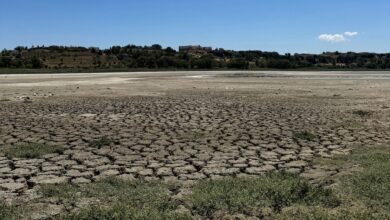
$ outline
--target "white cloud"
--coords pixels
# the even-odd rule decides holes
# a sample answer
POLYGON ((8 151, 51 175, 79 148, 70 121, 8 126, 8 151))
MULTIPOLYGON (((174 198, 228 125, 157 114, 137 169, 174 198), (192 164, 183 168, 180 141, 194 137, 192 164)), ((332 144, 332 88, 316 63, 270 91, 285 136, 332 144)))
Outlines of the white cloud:
POLYGON ((339 34, 323 34, 319 35, 318 39, 323 41, 332 42, 342 42, 346 40, 344 36, 345 35, 339 34))
POLYGON ((342 34, 322 34, 318 36, 318 39, 323 41, 335 43, 339 42, 343 42, 348 40, 348 37, 353 37, 358 35, 358 32, 345 32, 342 34))
POLYGON ((352 37, 358 35, 358 32, 345 32, 344 35, 347 36, 352 37))

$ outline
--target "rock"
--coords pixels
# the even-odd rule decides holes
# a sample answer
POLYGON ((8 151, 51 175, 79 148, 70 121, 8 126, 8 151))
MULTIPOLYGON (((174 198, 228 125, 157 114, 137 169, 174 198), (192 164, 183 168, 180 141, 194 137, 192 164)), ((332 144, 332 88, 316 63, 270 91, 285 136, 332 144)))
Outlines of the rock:
POLYGON ((13 169, 12 174, 14 174, 20 176, 28 176, 33 174, 37 172, 35 169, 35 171, 29 170, 31 169, 18 168, 14 170, 13 169))
POLYGON ((286 164, 285 163, 285 167, 290 168, 300 168, 304 167, 308 165, 309 164, 305 161, 299 160, 301 161, 293 161, 286 164))
POLYGON ((56 165, 57 164, 64 167, 64 166, 77 165, 77 162, 74 160, 58 160, 60 161, 56 161, 56 165))
POLYGON ((94 175, 93 174, 91 171, 81 172, 78 170, 68 170, 65 175, 71 177, 76 178, 81 177, 90 178, 94 175))
POLYGON ((238 168, 230 168, 220 167, 218 168, 205 168, 202 170, 205 174, 210 175, 229 175, 236 174, 240 172, 240 169, 238 168))
POLYGON ((261 158, 265 159, 266 160, 270 160, 277 159, 278 155, 278 154, 272 151, 268 151, 264 152, 261 152, 261 158))
POLYGON ((52 165, 50 166, 43 166, 42 169, 43 172, 57 171, 61 171, 65 169, 61 166, 52 165))
POLYGON ((19 192, 26 188, 26 185, 23 183, 18 183, 11 182, 7 183, 4 183, 0 184, 0 189, 13 192, 19 192))
POLYGON ((190 216, 192 215, 191 211, 182 205, 180 205, 176 208, 178 209, 173 210, 173 213, 178 214, 178 216, 190 216))
POLYGON ((71 182, 75 184, 82 184, 91 183, 91 180, 89 179, 87 179, 83 177, 79 177, 79 178, 72 179, 71 182))
POLYGON ((117 170, 106 170, 102 172, 101 171, 100 175, 107 176, 107 177, 110 176, 115 176, 120 174, 121 173, 117 170))
POLYGON ((202 173, 192 173, 190 174, 181 174, 179 177, 179 179, 184 180, 198 180, 207 178, 207 176, 202 173))
POLYGON ((134 181, 135 179, 135 177, 131 174, 121 174, 123 175, 118 175, 117 178, 124 181, 134 181))
POLYGON ((0 173, 9 173, 12 169, 9 167, 2 167, 4 168, 0 168, 0 173))
POLYGON ((36 185, 39 184, 57 184, 64 183, 68 182, 69 178, 64 176, 46 175, 41 175, 39 176, 33 177, 28 181, 36 185))
POLYGON ((297 156, 293 155, 285 155, 281 157, 280 160, 283 161, 289 161, 297 159, 297 156))
POLYGON ((152 176, 153 174, 153 170, 151 169, 143 169, 141 170, 137 173, 141 176, 152 176))
POLYGON ((158 168, 156 174, 159 176, 172 176, 173 174, 172 169, 167 167, 161 167, 163 168, 158 168))
POLYGON ((175 173, 178 174, 186 174, 190 173, 195 172, 198 170, 192 165, 187 165, 185 166, 179 167, 175 167, 174 170, 175 173))
POLYGON ((58 215, 64 211, 64 206, 62 205, 53 204, 41 203, 37 203, 32 205, 32 210, 38 210, 34 212, 33 212, 29 218, 29 219, 36 220, 47 219, 51 219, 55 216, 58 215))
POLYGON ((270 165, 263 165, 265 166, 257 167, 250 167, 245 169, 246 173, 251 174, 261 174, 272 171, 276 170, 276 168, 274 166, 270 165))

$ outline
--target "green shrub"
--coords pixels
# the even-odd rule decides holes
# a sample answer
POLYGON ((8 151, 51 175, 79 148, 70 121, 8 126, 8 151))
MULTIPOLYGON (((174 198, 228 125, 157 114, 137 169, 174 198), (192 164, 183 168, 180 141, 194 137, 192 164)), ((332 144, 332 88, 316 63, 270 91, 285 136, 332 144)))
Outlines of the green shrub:
POLYGON ((363 210, 355 208, 346 208, 334 210, 315 207, 299 207, 295 208, 290 208, 282 213, 273 215, 268 219, 277 220, 314 220, 312 219, 319 220, 341 220, 339 219, 346 220, 377 220, 390 219, 390 213, 385 212, 375 213, 367 210, 363 210))
POLYGON ((205 217, 210 217, 218 210, 227 211, 232 214, 237 213, 246 213, 255 212, 260 209, 266 208, 270 208, 276 213, 280 212, 282 208, 296 204, 303 204, 311 206, 321 205, 327 207, 337 207, 341 202, 334 196, 330 190, 326 190, 322 188, 318 188, 311 185, 305 180, 295 175, 283 173, 273 173, 254 178, 235 178, 231 177, 220 180, 205 180, 194 186, 193 193, 190 198, 194 211, 198 214, 205 217))
POLYGON ((194 219, 190 214, 170 212, 160 212, 155 209, 145 208, 146 209, 136 208, 120 205, 115 205, 108 208, 98 207, 92 207, 87 209, 83 209, 77 212, 68 214, 59 218, 62 220, 75 220, 73 219, 82 220, 122 220, 126 219, 139 220, 147 220, 151 219, 156 220, 189 220, 194 219))
POLYGON ((97 206, 81 210, 75 213, 71 213, 62 217, 65 219, 176 219, 189 219, 187 214, 174 213, 180 203, 171 199, 167 185, 157 182, 147 182, 140 180, 128 182, 113 178, 80 186, 68 184, 50 185, 43 185, 40 190, 44 197, 53 197, 61 200, 65 204, 71 204, 77 202, 78 199, 92 198, 100 202, 97 204, 91 204, 91 206, 97 206))
POLYGON ((364 170, 348 178, 347 181, 356 196, 372 206, 385 209, 390 212, 390 150, 376 150, 374 149, 369 152, 363 153, 355 156, 355 160, 360 162, 359 163, 363 166, 364 170))
POLYGON ((361 117, 366 117, 371 115, 372 113, 370 111, 360 110, 356 110, 352 112, 354 113, 353 114, 357 115, 361 117))
POLYGON ((25 214, 22 206, 18 207, 17 207, 13 205, 9 205, 2 201, 0 201, 0 220, 14 220, 21 219, 21 215, 22 216, 25 214))
POLYGON ((2 148, 2 152, 7 156, 5 157, 14 158, 24 158, 28 159, 39 158, 46 154, 57 153, 61 154, 64 152, 64 148, 59 146, 50 145, 42 144, 30 143, 32 144, 22 144, 14 146, 10 146, 3 149, 2 148))
POLYGON ((293 139, 296 140, 301 139, 299 140, 314 141, 316 138, 317 137, 313 134, 307 131, 303 131, 301 132, 297 132, 293 134, 293 139))
POLYGON ((89 144, 90 147, 98 148, 102 148, 101 147, 110 145, 112 142, 112 140, 106 137, 102 137, 102 138, 95 140, 90 141, 89 144))

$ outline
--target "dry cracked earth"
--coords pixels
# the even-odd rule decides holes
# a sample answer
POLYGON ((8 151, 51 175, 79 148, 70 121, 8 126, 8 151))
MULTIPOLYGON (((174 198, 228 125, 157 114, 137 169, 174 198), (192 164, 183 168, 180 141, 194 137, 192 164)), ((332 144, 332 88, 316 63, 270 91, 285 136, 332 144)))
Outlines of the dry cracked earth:
POLYGON ((189 181, 226 176, 260 175, 269 171, 282 170, 300 174, 315 182, 319 179, 336 175, 340 170, 316 165, 315 159, 349 153, 354 146, 389 143, 390 83, 385 72, 381 77, 368 72, 359 75, 326 73, 285 74, 279 73, 193 73, 135 73, 76 75, 40 75, 34 76, 12 75, 0 77, 0 148, 16 146, 25 143, 36 143, 62 146, 65 150, 60 153, 51 153, 35 159, 11 158, 0 152, 0 197, 7 200, 21 198, 27 201, 34 198, 36 189, 40 184, 63 183, 85 184, 114 176, 126 179, 143 178, 147 180, 160 179, 166 181, 189 181), (298 137, 303 132, 308 132, 314 136, 307 139, 298 137), (358 111, 369 112, 365 115, 356 114, 358 111))

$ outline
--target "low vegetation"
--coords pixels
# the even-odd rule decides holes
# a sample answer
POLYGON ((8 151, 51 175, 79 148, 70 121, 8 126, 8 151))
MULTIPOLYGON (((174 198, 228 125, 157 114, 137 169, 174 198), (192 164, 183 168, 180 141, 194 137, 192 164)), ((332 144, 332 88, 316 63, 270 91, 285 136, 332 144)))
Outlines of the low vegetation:
POLYGON ((35 143, 31 143, 29 144, 23 144, 12 146, 5 147, 4 149, 0 150, 1 152, 5 154, 6 157, 11 158, 23 158, 30 159, 39 158, 47 154, 57 153, 62 154, 64 150, 64 148, 60 146, 41 144, 35 143))
POLYGON ((189 213, 180 213, 176 211, 179 205, 177 201, 171 199, 170 194, 168 189, 168 185, 158 182, 146 182, 141 180, 130 182, 114 179, 108 179, 102 181, 86 185, 78 186, 68 184, 54 185, 46 185, 41 188, 41 193, 47 198, 56 198, 62 200, 68 207, 72 207, 76 203, 84 199, 92 199, 99 202, 89 204, 89 206, 77 212, 72 212, 60 217, 60 219, 140 219, 192 219, 189 213))
POLYGON ((150 46, 138 46, 132 45, 122 46, 114 46, 108 49, 101 49, 94 47, 87 48, 83 47, 43 46, 32 47, 30 48, 19 46, 12 50, 4 50, 0 52, 0 68, 6 69, 9 72, 15 69, 25 72, 35 72, 31 70, 48 70, 55 71, 59 70, 66 71, 70 69, 77 69, 77 71, 96 70, 100 70, 111 71, 117 69, 121 69, 122 71, 134 69, 142 70, 171 69, 282 69, 295 69, 299 68, 320 69, 390 69, 390 54, 359 53, 347 52, 349 53, 329 52, 318 54, 280 54, 276 52, 268 52, 255 50, 249 51, 238 51, 226 50, 219 48, 214 50, 201 48, 188 50, 177 51, 170 47, 164 48, 157 44, 150 46))
POLYGON ((297 141, 297 140, 314 141, 316 139, 316 135, 315 135, 308 131, 303 131, 301 132, 295 132, 293 135, 293 139, 297 141))
POLYGON ((89 144, 90 147, 98 148, 102 148, 101 147, 110 145, 112 142, 112 140, 106 137, 102 137, 102 138, 95 140, 90 141, 89 144))
POLYGON ((390 219, 390 146, 380 146, 372 147, 356 146, 351 155, 345 156, 340 156, 330 159, 322 159, 317 161, 318 164, 336 167, 347 171, 352 169, 353 170, 340 177, 340 185, 337 190, 344 195, 345 200, 354 201, 352 202, 360 208, 357 209, 352 209, 353 213, 351 213, 351 210, 342 212, 345 213, 349 213, 353 216, 361 216, 358 218, 349 218, 352 219, 390 219))
POLYGON ((6 204, 2 201, 0 201, 0 220, 11 219, 14 214, 14 210, 13 210, 12 206, 10 206, 6 204))
POLYGON ((116 179, 109 179, 85 185, 78 186, 69 184, 51 185, 45 185, 41 187, 40 192, 44 198, 59 199, 69 210, 81 201, 92 201, 88 206, 77 211, 68 213, 59 217, 59 219, 201 219, 214 218, 222 212, 225 216, 243 213, 254 216, 262 216, 264 211, 275 214, 280 213, 283 208, 295 205, 302 205, 333 208, 339 205, 340 201, 332 191, 311 185, 304 179, 295 175, 284 173, 274 173, 254 178, 226 178, 219 180, 206 180, 198 183, 191 189, 193 193, 178 200, 171 196, 178 188, 183 186, 156 182, 147 182, 140 180, 129 182, 116 179))
POLYGON ((228 178, 220 180, 210 180, 204 181, 195 186, 190 200, 193 205, 194 212, 205 218, 210 218, 218 211, 223 211, 231 214, 250 213, 255 216, 262 216, 264 210, 270 210, 274 213, 280 213, 283 208, 298 204, 313 206, 336 207, 340 204, 338 199, 330 190, 326 190, 322 188, 312 186, 305 180, 295 175, 279 173, 272 173, 270 174, 256 178, 228 178))
MULTIPOLYGON (((168 184, 159 181, 149 182, 138 180, 130 182, 117 179, 108 179, 83 185, 63 184, 41 186, 39 192, 42 196, 39 200, 61 201, 65 208, 70 211, 56 217, 56 219, 181 219, 230 219, 254 217, 262 219, 322 219, 326 220, 349 219, 363 220, 370 219, 390 219, 390 154, 390 148, 383 146, 378 147, 355 147, 352 155, 316 160, 317 165, 336 167, 347 172, 331 179, 336 185, 330 188, 310 184, 307 180, 296 175, 282 172, 268 174, 261 176, 248 178, 228 177, 222 179, 201 181, 192 186, 184 186, 172 183, 168 184), (174 196, 184 187, 192 193, 179 197, 174 196)), ((10 206, 0 202, 0 219, 14 219, 25 210, 18 210, 17 206, 10 206)))
POLYGON ((364 170, 355 175, 350 176, 346 178, 347 184, 354 194, 360 199, 370 206, 379 210, 384 209, 390 213, 390 147, 379 147, 377 148, 366 148, 358 149, 356 153, 352 158, 352 162, 361 165, 364 170))
POLYGON ((371 115, 372 113, 370 111, 362 110, 357 110, 353 111, 353 114, 357 115, 361 117, 366 117, 371 115))

